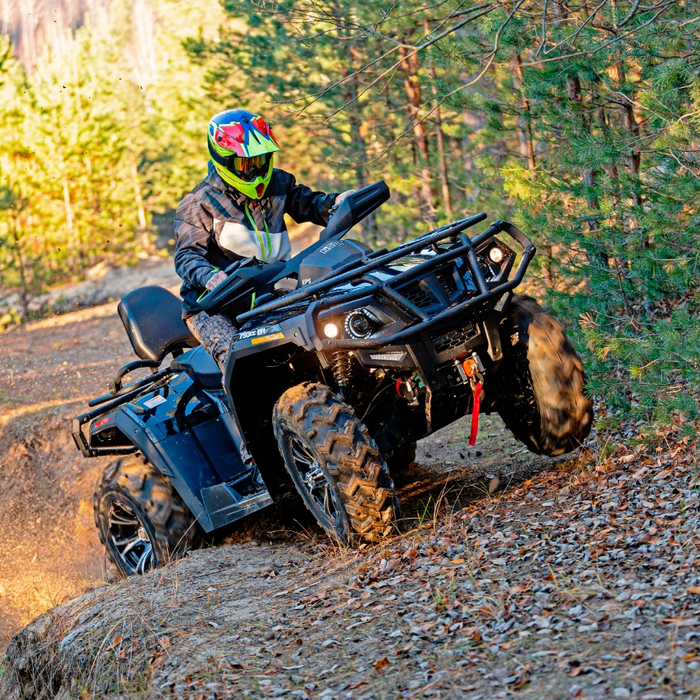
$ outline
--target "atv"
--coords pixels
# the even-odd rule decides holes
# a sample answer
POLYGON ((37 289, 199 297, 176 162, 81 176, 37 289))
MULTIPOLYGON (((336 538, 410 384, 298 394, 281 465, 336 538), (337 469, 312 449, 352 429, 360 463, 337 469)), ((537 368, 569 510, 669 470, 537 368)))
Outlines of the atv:
POLYGON ((120 455, 101 475, 94 494, 95 525, 111 559, 123 575, 142 574, 192 549, 208 534, 282 499, 294 488, 322 528, 339 542, 378 541, 395 527, 398 505, 391 473, 414 459, 416 441, 470 413, 474 443, 479 412, 497 412, 514 435, 534 453, 554 456, 574 450, 589 433, 593 417, 591 402, 585 394, 582 362, 560 324, 531 298, 514 295, 536 250, 524 234, 513 225, 499 220, 471 238, 464 232, 487 218, 480 213, 433 230, 395 248, 375 250, 344 235, 389 198, 388 186, 381 180, 345 198, 316 242, 288 261, 262 265, 253 258, 233 262, 226 280, 198 301, 205 312, 231 316, 239 330, 232 342, 224 375, 182 322, 180 300, 163 288, 148 286, 125 295, 117 309, 137 358, 116 372, 108 393, 89 402, 90 410, 74 418, 72 436, 84 456, 120 455))

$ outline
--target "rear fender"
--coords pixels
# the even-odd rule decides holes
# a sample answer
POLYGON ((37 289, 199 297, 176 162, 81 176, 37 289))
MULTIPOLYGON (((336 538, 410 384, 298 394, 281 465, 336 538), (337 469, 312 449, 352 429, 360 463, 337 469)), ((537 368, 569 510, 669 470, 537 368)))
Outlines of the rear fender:
POLYGON ((269 493, 257 475, 257 471, 244 464, 240 456, 241 432, 233 415, 229 412, 221 391, 206 391, 183 372, 156 391, 145 394, 111 412, 104 427, 122 435, 164 475, 169 479, 203 529, 208 532, 235 520, 272 502, 269 493))

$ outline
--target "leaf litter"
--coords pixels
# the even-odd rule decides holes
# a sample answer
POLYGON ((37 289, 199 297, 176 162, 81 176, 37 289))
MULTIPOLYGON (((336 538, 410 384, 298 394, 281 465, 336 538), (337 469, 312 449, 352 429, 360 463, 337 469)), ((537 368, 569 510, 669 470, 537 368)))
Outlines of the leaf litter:
MULTIPOLYGON (((696 444, 670 431, 664 449, 621 449, 603 460, 593 448, 565 460, 531 463, 515 475, 502 469, 495 489, 492 462, 480 470, 461 461, 472 477, 451 473, 453 490, 443 487, 428 518, 421 497, 408 502, 416 515, 398 535, 373 548, 341 549, 317 536, 284 542, 241 542, 201 552, 153 574, 96 591, 52 611, 28 627, 9 648, 4 682, 34 698, 48 683, 76 694, 93 687, 101 697, 145 696, 183 698, 283 697, 298 698, 608 697, 663 698, 700 695, 700 575, 697 562, 700 527, 696 444)), ((431 472, 419 472, 417 476, 431 482, 431 472)))

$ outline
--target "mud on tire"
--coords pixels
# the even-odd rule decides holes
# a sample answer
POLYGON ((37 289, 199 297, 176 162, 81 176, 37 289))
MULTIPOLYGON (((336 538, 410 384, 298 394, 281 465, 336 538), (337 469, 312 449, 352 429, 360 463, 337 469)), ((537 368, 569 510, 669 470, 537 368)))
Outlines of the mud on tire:
POLYGON ((520 441, 535 453, 553 456, 572 451, 581 444, 590 431, 593 419, 592 403, 584 392, 585 379, 581 359, 560 324, 531 297, 515 296, 511 303, 509 315, 502 333, 503 357, 497 373, 498 397, 496 407, 506 425, 520 441))
POLYGON ((286 391, 277 402, 273 416, 274 430, 285 465, 306 506, 326 531, 336 540, 347 543, 357 539, 374 542, 392 531, 398 505, 389 471, 367 429, 355 415, 352 409, 323 384, 303 383, 286 391))
POLYGON ((93 498, 94 516, 100 539, 105 546, 109 557, 124 576, 144 573, 169 561, 180 557, 200 543, 201 532, 192 515, 170 483, 156 468, 141 456, 131 455, 112 462, 104 471, 97 482, 93 498))

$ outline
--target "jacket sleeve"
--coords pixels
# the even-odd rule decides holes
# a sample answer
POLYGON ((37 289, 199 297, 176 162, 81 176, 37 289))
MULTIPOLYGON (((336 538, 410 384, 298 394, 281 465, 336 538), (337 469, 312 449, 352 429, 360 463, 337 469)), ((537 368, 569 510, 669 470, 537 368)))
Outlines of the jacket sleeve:
POLYGON ((333 205, 336 197, 335 193, 328 194, 318 191, 312 191, 308 186, 297 184, 294 175, 286 173, 288 179, 287 188, 287 195, 285 203, 285 213, 289 214, 295 222, 300 223, 308 221, 320 226, 325 226, 328 222, 330 209, 333 205))
POLYGON ((178 207, 175 217, 174 228, 176 242, 174 257, 175 270, 179 277, 193 287, 202 288, 206 286, 206 281, 215 268, 206 258, 207 248, 213 223, 213 219, 204 209, 194 195, 190 192, 182 201, 178 207))

